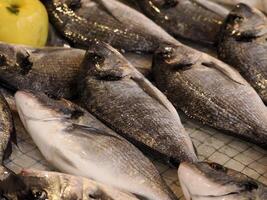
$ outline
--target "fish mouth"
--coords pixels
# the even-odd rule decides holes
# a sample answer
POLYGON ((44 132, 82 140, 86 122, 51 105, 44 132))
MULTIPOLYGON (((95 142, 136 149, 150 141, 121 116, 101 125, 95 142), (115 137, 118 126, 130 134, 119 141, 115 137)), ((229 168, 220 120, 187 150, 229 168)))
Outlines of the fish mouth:
POLYGON ((218 184, 208 180, 209 179, 205 179, 203 174, 195 172, 193 167, 191 163, 181 163, 178 170, 178 175, 180 183, 184 196, 186 200, 201 199, 220 199, 222 200, 230 196, 240 195, 241 192, 242 194, 242 190, 240 190, 236 191, 235 189, 226 191, 223 191, 223 185, 221 186, 218 184), (195 183, 193 182, 198 183, 198 182, 203 183, 201 186, 198 184, 193 184, 195 183))

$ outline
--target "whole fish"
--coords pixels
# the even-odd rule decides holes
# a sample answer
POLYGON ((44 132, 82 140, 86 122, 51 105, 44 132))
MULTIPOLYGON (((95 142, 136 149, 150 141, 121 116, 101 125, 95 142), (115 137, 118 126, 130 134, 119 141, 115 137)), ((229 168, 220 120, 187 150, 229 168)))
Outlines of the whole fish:
POLYGON ((221 6, 209 1, 205 0, 136 0, 135 2, 139 5, 140 9, 150 18, 163 28, 174 37, 193 41, 198 42, 205 44, 214 44, 216 41, 216 37, 219 31, 224 18, 228 14, 228 10, 221 6))
POLYGON ((233 6, 234 6, 240 3, 244 3, 252 7, 254 7, 261 10, 262 11, 266 13, 267 13, 267 1, 265 0, 208 0, 211 1, 222 4, 222 5, 233 6))
POLYGON ((152 68, 153 72, 153 77, 158 87, 162 90, 177 109, 181 109, 186 115, 212 127, 228 132, 235 136, 240 137, 255 143, 267 149, 267 116, 266 107, 256 92, 241 76, 236 70, 216 59, 208 55, 189 48, 184 46, 169 46, 171 45, 160 48, 155 55, 152 68))
POLYGON ((178 173, 179 178, 182 189, 186 200, 267 200, 267 186, 256 181, 238 172, 224 167, 216 163, 210 163, 202 162, 200 163, 183 163, 179 166, 178 173))
POLYGON ((10 200, 47 200, 45 199, 54 200, 91 200, 95 199, 102 200, 137 200, 137 198, 130 194, 125 193, 116 189, 98 182, 85 178, 70 175, 56 172, 52 172, 31 170, 24 170, 18 175, 26 186, 23 190, 17 190, 7 193, 2 194, 2 198, 10 200))
POLYGON ((108 128, 89 113, 83 109, 67 100, 54 100, 43 94, 36 94, 24 91, 18 91, 15 95, 15 99, 21 121, 37 146, 46 159, 55 167, 63 172, 75 175, 86 177, 137 195, 150 200, 158 199, 159 200, 166 200, 177 199, 170 191, 154 166, 139 150, 130 143, 108 128))
POLYGON ((245 4, 238 4, 230 13, 226 19, 220 34, 218 49, 218 55, 220 59, 228 63, 238 69, 243 77, 251 84, 258 93, 264 102, 267 103, 267 61, 266 57, 267 53, 267 17, 262 13, 258 10, 250 7, 245 4))
POLYGON ((16 45, 12 45, 3 43, 0 43, 0 83, 13 90, 22 89, 27 89, 39 91, 57 97, 71 98, 76 95, 76 88, 77 78, 80 68, 80 64, 82 61, 85 53, 83 50, 59 47, 34 48, 16 45))
POLYGON ((94 4, 87 11, 87 18, 77 14, 73 11, 80 5, 80 1, 43 0, 43 2, 46 7, 49 14, 50 20, 57 30, 63 36, 74 45, 80 47, 88 47, 92 41, 96 39, 110 44, 116 48, 123 51, 144 52, 152 52, 159 47, 159 43, 158 38, 147 34, 143 33, 143 30, 138 29, 126 25, 117 20, 111 15, 105 11, 101 11, 98 4, 94 4), (78 5, 75 5, 77 1, 78 5))
POLYGON ((164 95, 136 70, 121 54, 110 46, 106 44, 98 42, 91 46, 87 52, 83 64, 84 71, 81 86, 81 101, 82 105, 111 128, 121 135, 134 143, 140 147, 145 147, 158 155, 162 156, 175 164, 180 161, 197 161, 196 157, 190 137, 186 132, 175 109, 164 95))

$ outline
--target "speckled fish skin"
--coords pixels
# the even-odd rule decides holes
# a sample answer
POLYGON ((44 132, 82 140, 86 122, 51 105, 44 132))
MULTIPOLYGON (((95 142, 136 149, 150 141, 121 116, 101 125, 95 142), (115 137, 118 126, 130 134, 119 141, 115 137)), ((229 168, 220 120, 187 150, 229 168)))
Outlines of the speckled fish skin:
POLYGON ((253 142, 267 149, 267 116, 266 107, 256 92, 241 76, 236 70, 216 59, 208 55, 183 46, 165 46, 158 50, 154 58, 152 70, 153 70, 153 76, 158 87, 162 90, 177 109, 181 109, 186 115, 212 127, 222 130, 240 138, 253 142))
POLYGON ((3 43, 0 43, 0 82, 12 90, 23 89, 27 89, 41 91, 52 96, 59 97, 71 98, 76 95, 76 79, 79 73, 80 68, 80 64, 82 61, 85 53, 83 50, 59 47, 33 48, 16 45, 11 45, 3 43))
POLYGON ((265 0, 210 0, 208 1, 213 1, 217 3, 219 3, 223 5, 230 6, 234 6, 238 4, 239 3, 244 3, 252 7, 254 7, 261 10, 262 11, 266 13, 267 13, 267 1, 265 0))
POLYGON ((220 59, 224 61, 237 68, 240 72, 243 77, 251 84, 261 97, 264 102, 267 103, 267 61, 266 57, 267 53, 267 19, 265 15, 258 10, 252 8, 244 4, 238 4, 231 12, 228 16, 223 27, 221 31, 218 49, 218 54, 220 59))
POLYGON ((178 173, 179 178, 182 189, 186 200, 267 200, 267 186, 252 179, 241 173, 231 169, 226 168, 216 163, 199 162, 201 163, 183 163, 179 166, 178 173))
POLYGON ((12 134, 15 134, 14 129, 13 119, 11 113, 10 109, 5 99, 1 93, 0 94, 0 137, 0 162, 2 163, 5 157, 9 157, 9 156, 11 153, 11 144, 12 136, 14 139, 14 135, 12 134))
POLYGON ((19 175, 19 176, 26 186, 24 190, 18 190, 8 193, 2 194, 9 200, 42 200, 46 199, 53 200, 91 200, 95 199, 102 200, 137 200, 137 198, 130 194, 125 193, 118 190, 109 186, 102 184, 92 180, 76 176, 55 172, 42 171, 32 170, 23 170, 19 175))
POLYGON ((41 93, 33 93, 25 91, 18 91, 15 95, 15 99, 21 121, 46 160, 59 170, 66 173, 89 178, 137 195, 149 200, 176 200, 176 198, 163 181, 155 167, 138 149, 126 140, 110 129, 85 110, 69 101, 63 99, 59 100, 54 100, 41 93))
POLYGON ((220 27, 224 18, 227 14, 227 11, 223 8, 217 5, 211 5, 211 8, 209 8, 209 2, 202 0, 141 0, 137 0, 138 5, 143 12, 161 26, 169 33, 175 37, 194 41, 195 42, 199 42, 204 44, 213 45, 216 41, 216 36, 220 29, 220 27))
POLYGON ((4 192, 12 191, 15 189, 23 189, 24 186, 17 176, 11 171, 6 168, 3 164, 4 160, 9 157, 12 152, 12 146, 11 141, 16 142, 16 136, 15 136, 13 119, 8 105, 5 99, 1 93, 0 94, 0 146, 0 199, 1 197, 1 193, 4 192))
POLYGON ((137 30, 128 27, 116 20, 110 15, 98 8, 98 5, 94 6, 89 10, 87 14, 88 18, 85 18, 76 14, 71 8, 75 7, 75 1, 43 0, 44 5, 45 4, 49 14, 50 20, 59 32, 73 45, 80 47, 87 48, 90 42, 95 40, 95 39, 106 42, 110 44, 114 47, 121 50, 135 52, 153 52, 158 47, 159 43, 156 37, 151 36, 142 33, 142 30, 137 30))
POLYGON ((150 150, 154 150, 157 155, 161 154, 164 158, 169 159, 175 163, 182 161, 196 161, 197 159, 190 138, 182 125, 178 115, 175 109, 163 94, 157 89, 126 61, 122 55, 110 46, 103 43, 95 43, 88 51, 83 64, 84 69, 88 71, 83 73, 85 76, 83 80, 81 92, 81 102, 89 111, 118 133, 134 143, 138 146, 144 146, 150 150))

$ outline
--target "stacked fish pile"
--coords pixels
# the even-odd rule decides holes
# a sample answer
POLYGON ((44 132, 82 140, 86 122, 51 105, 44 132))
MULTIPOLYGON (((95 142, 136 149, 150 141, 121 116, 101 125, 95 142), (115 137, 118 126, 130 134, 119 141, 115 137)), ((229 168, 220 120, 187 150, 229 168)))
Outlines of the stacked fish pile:
POLYGON ((161 200, 173 200, 178 199, 167 186, 155 167, 143 153, 149 153, 155 157, 161 158, 173 167, 179 167, 178 175, 186 200, 231 200, 267 200, 267 186, 240 173, 217 164, 199 161, 192 142, 181 122, 177 110, 182 110, 187 116, 224 132, 251 142, 267 150, 267 112, 265 104, 267 100, 267 18, 261 11, 242 3, 234 6, 231 11, 219 4, 204 0, 69 0, 42 0, 49 14, 51 30, 47 48, 35 48, 19 45, 0 43, 0 82, 3 87, 15 93, 15 108, 8 97, 0 96, 1 115, 0 120, 0 154, 2 162, 11 154, 11 142, 16 143, 16 137, 10 107, 17 111, 25 128, 47 161, 62 173, 26 170, 17 175, 2 165, 0 172, 0 191, 1 199, 46 200, 75 199, 127 200, 134 199, 161 200), (206 46, 215 57, 195 49, 202 45, 206 46))

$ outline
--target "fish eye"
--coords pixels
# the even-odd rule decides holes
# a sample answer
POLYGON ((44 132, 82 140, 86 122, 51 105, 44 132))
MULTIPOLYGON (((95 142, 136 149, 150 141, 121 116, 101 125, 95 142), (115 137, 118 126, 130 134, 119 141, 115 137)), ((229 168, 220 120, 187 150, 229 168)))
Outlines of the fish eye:
POLYGON ((1 54, 0 55, 0 66, 4 66, 6 64, 7 60, 5 55, 1 54))
POLYGON ((87 55, 88 60, 94 64, 97 65, 102 65, 104 63, 105 59, 103 56, 96 54, 98 53, 92 52, 88 52, 87 55))
POLYGON ((174 49, 171 47, 168 46, 163 48, 159 51, 158 55, 159 53, 159 56, 166 60, 172 58, 173 57, 174 49))
POLYGON ((32 190, 33 199, 36 200, 48 200, 48 197, 46 191, 42 190, 32 190))
POLYGON ((242 184, 244 187, 245 191, 251 191, 255 189, 258 189, 258 184, 254 181, 247 181, 242 184))
POLYGON ((226 172, 227 172, 227 169, 221 165, 216 163, 209 163, 209 166, 213 169, 217 171, 226 172))

